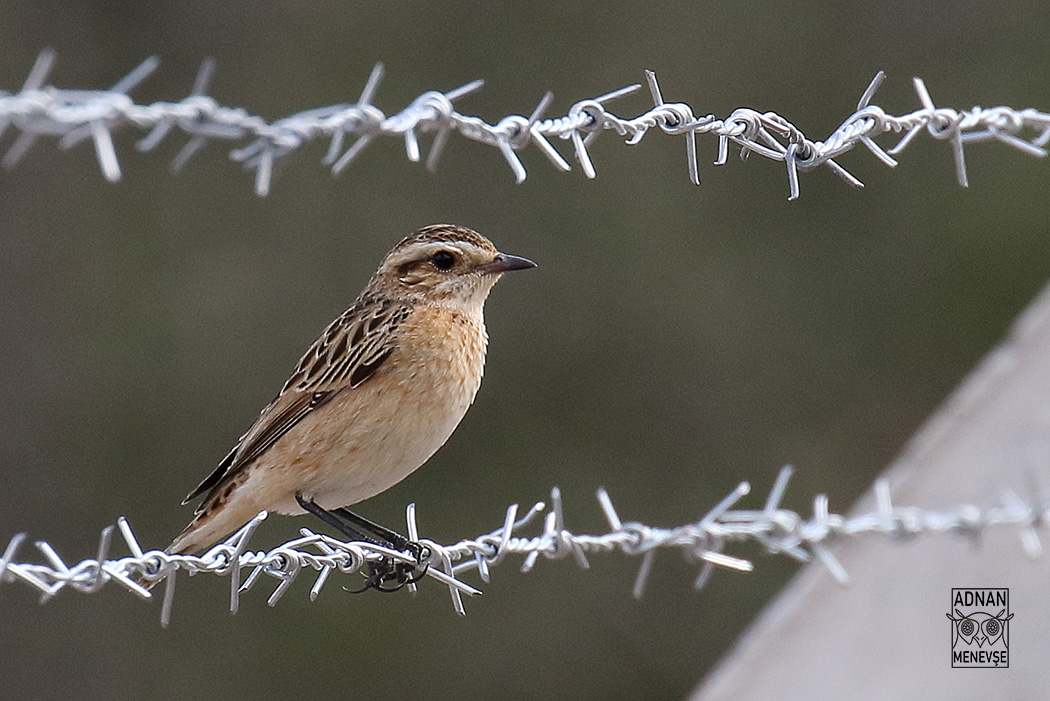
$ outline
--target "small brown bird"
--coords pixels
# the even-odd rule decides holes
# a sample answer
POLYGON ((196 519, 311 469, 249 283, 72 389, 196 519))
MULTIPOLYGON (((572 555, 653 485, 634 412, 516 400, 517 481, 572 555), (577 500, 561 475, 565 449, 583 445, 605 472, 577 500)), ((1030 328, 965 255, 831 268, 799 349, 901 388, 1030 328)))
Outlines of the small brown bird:
POLYGON ((387 255, 354 304, 329 325, 307 351, 284 386, 222 462, 182 503, 204 495, 192 521, 167 549, 169 553, 193 553, 210 546, 245 524, 262 509, 287 515, 312 512, 333 524, 331 511, 348 514, 343 508, 387 490, 419 467, 444 444, 464 416, 481 384, 487 344, 482 305, 503 272, 535 267, 528 259, 500 253, 488 239, 467 228, 439 223, 422 229, 398 243, 387 255))

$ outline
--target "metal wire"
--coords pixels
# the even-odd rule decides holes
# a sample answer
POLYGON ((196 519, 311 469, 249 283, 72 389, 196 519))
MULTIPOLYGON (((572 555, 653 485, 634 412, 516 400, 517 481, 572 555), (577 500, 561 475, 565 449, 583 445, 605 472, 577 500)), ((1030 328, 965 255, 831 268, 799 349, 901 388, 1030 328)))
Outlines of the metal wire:
MULTIPOLYGON (((1050 113, 1002 107, 961 111, 936 107, 921 79, 914 79, 922 109, 896 117, 869 103, 884 77, 881 71, 864 92, 855 111, 824 141, 812 141, 788 120, 772 112, 737 109, 726 120, 696 116, 689 104, 664 102, 655 74, 645 72, 654 108, 632 120, 615 116, 606 105, 639 90, 639 84, 574 104, 564 117, 542 119, 553 98, 548 92, 529 116, 510 115, 493 124, 454 110, 453 102, 482 87, 479 80, 447 92, 428 91, 391 117, 372 104, 383 70, 377 64, 356 102, 311 109, 270 123, 239 108, 223 107, 205 93, 215 65, 206 60, 187 98, 175 103, 135 104, 127 94, 158 67, 157 58, 148 59, 108 90, 64 90, 45 85, 55 54, 43 51, 18 94, 0 93, 0 135, 9 125, 19 132, 0 164, 12 169, 41 136, 56 136, 62 149, 91 138, 104 176, 114 182, 121 174, 111 133, 127 126, 148 132, 137 148, 149 152, 175 129, 190 137, 171 165, 178 172, 208 141, 247 142, 230 151, 230 158, 255 172, 255 190, 262 197, 269 192, 274 162, 321 138, 330 140, 323 162, 339 175, 378 135, 403 138, 409 161, 421 161, 420 134, 434 133, 425 165, 433 171, 451 132, 498 148, 519 183, 527 177, 517 153, 534 143, 559 171, 572 169, 550 140, 569 140, 578 164, 589 179, 597 175, 588 150, 600 134, 612 130, 633 146, 653 129, 685 138, 689 179, 699 186, 696 134, 713 134, 719 141, 717 165, 726 164, 730 142, 740 146, 742 158, 754 153, 786 165, 791 199, 799 197, 799 174, 824 165, 855 187, 862 184, 833 160, 860 143, 888 167, 921 131, 952 144, 959 184, 967 185, 964 144, 993 139, 1035 156, 1045 156, 1050 137, 1050 113), (873 139, 889 131, 905 134, 895 147, 885 151, 873 139)), ((383 558, 429 567, 426 575, 449 587, 455 611, 464 613, 462 595, 479 593, 459 577, 474 569, 486 584, 490 570, 510 556, 522 555, 521 570, 530 571, 540 559, 573 558, 580 567, 589 567, 589 556, 616 551, 642 559, 633 592, 640 597, 659 549, 677 549, 700 565, 695 586, 701 588, 716 568, 751 572, 752 562, 725 552, 727 544, 753 540, 770 552, 803 561, 816 557, 842 583, 849 577, 827 547, 828 542, 873 532, 894 538, 949 532, 973 536, 1000 525, 1017 529, 1026 553, 1035 558, 1042 551, 1036 529, 1046 522, 1050 503, 1028 502, 1008 490, 997 505, 986 508, 968 505, 942 513, 892 505, 887 482, 876 482, 877 511, 849 517, 831 513, 826 495, 817 495, 809 519, 779 506, 792 471, 784 468, 759 511, 732 508, 751 490, 744 482, 697 522, 669 529, 622 521, 604 489, 597 494, 610 530, 602 535, 578 535, 567 529, 559 490, 552 490, 550 509, 538 502, 519 519, 517 504, 508 508, 503 525, 481 537, 445 546, 420 537, 413 506, 408 509, 408 536, 430 547, 425 561, 371 543, 343 541, 302 528, 301 537, 264 552, 248 551, 248 544, 265 511, 224 542, 198 557, 142 550, 126 520, 119 519, 116 526, 132 555, 109 560, 114 525, 102 530, 96 556, 68 566, 46 541, 35 542, 46 564, 16 561, 25 533, 12 537, 0 560, 0 583, 19 580, 39 590, 43 602, 67 588, 91 594, 112 580, 145 600, 153 596, 139 581, 164 583, 161 624, 170 622, 178 570, 230 575, 232 612, 238 610, 240 594, 266 575, 280 581, 268 601, 274 606, 304 569, 319 573, 309 593, 314 600, 333 572, 352 574, 383 558), (539 534, 521 534, 546 511, 539 534)))
POLYGON ((267 551, 250 551, 247 544, 267 513, 263 512, 223 543, 200 556, 172 555, 157 550, 143 551, 124 517, 116 523, 131 556, 109 559, 114 526, 102 530, 96 556, 68 566, 46 541, 34 543, 47 564, 23 562, 15 560, 26 533, 14 535, 0 559, 0 583, 20 581, 40 591, 42 603, 66 588, 93 594, 111 581, 146 600, 153 596, 140 582, 165 582, 160 624, 170 623, 177 571, 230 575, 230 611, 238 611, 239 596, 266 575, 280 581, 267 602, 273 607, 304 570, 318 572, 309 594, 313 601, 333 573, 352 574, 383 558, 428 567, 426 575, 449 588, 455 612, 465 614, 462 595, 481 593, 460 576, 474 569, 484 584, 490 582, 490 570, 512 556, 523 556, 521 571, 531 571, 541 556, 550 560, 572 558, 580 567, 589 568, 591 555, 615 552, 642 558, 633 593, 641 597, 658 549, 675 549, 700 565, 694 587, 702 588, 716 567, 739 572, 752 572, 753 562, 724 552, 729 543, 755 541, 771 554, 781 554, 803 562, 816 557, 840 583, 848 582, 848 574, 827 547, 830 542, 874 533, 896 539, 950 533, 973 537, 995 527, 1011 527, 1019 533, 1023 550, 1033 559, 1042 553, 1036 528, 1046 524, 1050 502, 1027 502, 1009 490, 1001 493, 999 504, 984 508, 968 504, 943 513, 893 505, 886 481, 875 483, 877 511, 848 517, 830 512, 827 495, 815 496, 811 517, 780 507, 793 468, 783 467, 760 510, 740 510, 733 508, 751 489, 745 481, 696 522, 669 529, 622 521, 604 488, 596 493, 610 530, 602 535, 578 535, 567 528, 560 490, 552 489, 550 510, 540 501, 519 518, 517 504, 508 508, 502 526, 484 535, 448 546, 420 537, 413 504, 407 510, 409 537, 430 548, 420 563, 408 554, 367 542, 346 542, 302 528, 300 537, 267 551), (528 535, 521 533, 545 513, 540 533, 528 535), (241 575, 244 569, 251 570, 242 583, 241 575))
POLYGON ((178 171, 209 141, 246 142, 229 152, 232 160, 255 172, 255 191, 260 197, 269 194, 274 162, 321 138, 330 140, 323 162, 337 176, 378 136, 403 138, 409 161, 421 161, 420 134, 434 133, 425 165, 433 171, 451 132, 498 148, 520 184, 527 176, 517 153, 533 143, 558 170, 569 171, 571 166, 552 144, 551 139, 569 140, 577 162, 588 179, 597 177, 589 149, 600 134, 611 130, 634 146, 653 129, 685 138, 689 180, 700 185, 695 136, 708 133, 718 138, 717 166, 727 163, 730 142, 740 146, 741 159, 753 153, 786 164, 791 201, 799 197, 799 175, 824 165, 855 188, 864 185, 834 160, 860 143, 888 167, 897 166, 896 158, 921 131, 952 145, 959 184, 968 186, 964 146, 975 141, 996 140, 1031 155, 1045 157, 1050 136, 1050 113, 1001 107, 958 111, 936 106, 922 79, 913 80, 922 109, 896 117, 870 103, 885 74, 880 71, 863 93, 854 112, 825 141, 813 141, 787 119, 775 113, 740 108, 723 120, 711 115, 697 117, 689 104, 665 102, 653 71, 645 73, 654 108, 630 120, 609 112, 608 103, 642 89, 637 84, 591 99, 576 102, 562 118, 542 118, 554 98, 548 91, 529 116, 509 115, 494 124, 457 112, 452 103, 481 88, 481 79, 447 92, 426 91, 400 112, 389 116, 372 103, 384 69, 377 63, 356 102, 309 109, 269 123, 241 108, 224 107, 206 94, 215 63, 205 60, 186 99, 138 106, 127 94, 157 68, 159 60, 152 56, 107 90, 67 90, 44 85, 56 55, 49 50, 42 51, 17 95, 0 91, 0 135, 9 125, 20 132, 0 162, 7 169, 14 167, 41 136, 57 136, 60 149, 91 138, 103 175, 112 182, 122 177, 111 133, 129 126, 149 133, 136 144, 140 151, 150 151, 175 129, 190 137, 173 161, 171 171, 178 171), (885 151, 874 139, 887 132, 905 133, 894 147, 885 151), (356 138, 348 148, 345 143, 349 135, 356 138))

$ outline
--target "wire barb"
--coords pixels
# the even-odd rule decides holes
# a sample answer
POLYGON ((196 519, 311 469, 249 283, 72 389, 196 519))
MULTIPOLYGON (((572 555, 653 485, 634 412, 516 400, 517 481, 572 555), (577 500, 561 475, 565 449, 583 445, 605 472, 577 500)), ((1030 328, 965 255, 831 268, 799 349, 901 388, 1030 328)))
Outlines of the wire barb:
POLYGON ((0 93, 0 136, 9 126, 19 132, 0 162, 5 169, 13 168, 41 136, 58 136, 61 149, 92 138, 100 168, 107 181, 119 181, 121 173, 112 137, 114 131, 130 126, 148 133, 136 143, 138 151, 151 151, 171 132, 179 130, 189 137, 170 165, 176 173, 210 141, 245 142, 231 150, 230 159, 255 172, 255 191, 260 197, 269 194, 276 162, 320 138, 329 141, 322 163, 338 176, 379 136, 403 139, 409 162, 422 161, 420 136, 434 133, 424 164, 433 172, 451 133, 498 148, 518 183, 525 182, 527 171, 518 154, 532 143, 558 171, 572 168, 551 142, 568 140, 586 178, 597 177, 590 150, 600 134, 612 130, 633 146, 655 127, 666 134, 685 136, 687 171, 690 182, 699 185, 696 136, 710 133, 718 138, 716 165, 726 165, 730 141, 739 146, 742 159, 753 153, 786 164, 790 201, 800 197, 799 176, 823 165, 853 187, 864 185, 833 159, 860 143, 882 163, 895 168, 897 155, 922 131, 951 144, 959 184, 968 186, 964 146, 975 141, 997 141, 1032 156, 1045 157, 1050 139, 1050 114, 1031 109, 1017 110, 1007 107, 958 111, 936 106, 922 80, 912 81, 922 109, 896 117, 870 103, 886 75, 880 71, 861 95, 856 110, 825 141, 814 141, 779 114, 740 108, 723 120, 711 115, 698 118, 687 103, 665 103, 654 72, 644 72, 654 108, 630 120, 611 113, 607 104, 641 90, 637 84, 574 103, 565 117, 541 118, 554 101, 549 91, 528 117, 511 114, 492 124, 457 111, 452 104, 482 87, 480 79, 448 92, 427 91, 398 113, 389 116, 373 104, 384 69, 381 63, 374 67, 355 103, 342 103, 307 110, 270 122, 239 108, 224 107, 205 94, 216 67, 211 59, 204 60, 188 96, 180 101, 138 105, 127 95, 159 66, 159 59, 151 56, 108 90, 67 90, 45 85, 56 55, 45 49, 38 57, 18 94, 0 93), (874 139, 888 132, 905 133, 894 147, 885 151, 874 139), (347 135, 356 139, 344 149, 347 135))
POLYGON ((781 470, 759 510, 739 509, 736 504, 750 493, 750 484, 741 483, 696 522, 668 529, 622 520, 605 488, 597 489, 597 500, 610 529, 601 535, 580 535, 567 529, 562 493, 553 487, 550 506, 538 501, 519 519, 517 503, 508 508, 500 528, 473 539, 445 546, 419 536, 415 505, 407 507, 408 537, 426 547, 418 562, 409 552, 401 552, 370 542, 344 542, 302 527, 299 537, 266 552, 248 550, 249 541, 267 513, 262 512, 228 539, 198 557, 143 550, 123 516, 116 527, 131 555, 110 560, 113 525, 102 530, 96 555, 73 566, 66 565, 51 545, 41 540, 34 544, 47 564, 22 562, 15 559, 26 536, 23 532, 12 537, 0 558, 0 584, 19 580, 39 591, 43 603, 65 588, 86 593, 97 592, 112 580, 143 600, 153 596, 140 582, 166 581, 160 623, 170 623, 177 572, 230 575, 230 610, 237 612, 241 596, 266 576, 279 580, 267 603, 274 607, 299 575, 309 570, 319 572, 308 593, 312 602, 333 574, 367 573, 370 565, 386 559, 416 567, 428 577, 448 587, 455 612, 465 614, 463 596, 482 593, 462 579, 463 574, 476 569, 482 582, 489 584, 491 568, 513 555, 523 557, 522 571, 530 571, 542 557, 550 561, 572 557, 579 567, 590 568, 590 556, 616 551, 642 559, 632 590, 636 597, 641 596, 653 570, 658 549, 676 549, 701 566, 693 587, 702 589, 716 569, 750 573, 754 563, 726 552, 728 544, 754 540, 772 555, 783 554, 803 562, 815 556, 842 585, 848 583, 848 574, 829 548, 830 543, 874 532, 895 540, 946 533, 972 537, 996 526, 1016 529, 1026 554, 1037 558, 1042 550, 1037 531, 1046 524, 1050 504, 1041 498, 1027 501, 1009 489, 1001 492, 999 504, 984 509, 968 504, 943 513, 893 505, 888 483, 882 479, 874 484, 875 512, 848 517, 831 512, 826 494, 813 499, 813 514, 808 519, 780 505, 793 471, 789 465, 781 470), (539 535, 523 533, 545 513, 539 535), (241 569, 251 570, 242 583, 241 569))

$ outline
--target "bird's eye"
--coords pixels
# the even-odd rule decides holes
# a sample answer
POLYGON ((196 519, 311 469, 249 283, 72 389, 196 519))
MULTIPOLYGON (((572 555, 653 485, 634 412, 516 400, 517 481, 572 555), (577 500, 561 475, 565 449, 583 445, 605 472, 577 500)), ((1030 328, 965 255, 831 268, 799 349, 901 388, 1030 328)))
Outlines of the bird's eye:
POLYGON ((451 253, 447 251, 439 251, 432 255, 430 259, 431 263, 439 270, 444 271, 448 271, 455 265, 456 257, 451 253))

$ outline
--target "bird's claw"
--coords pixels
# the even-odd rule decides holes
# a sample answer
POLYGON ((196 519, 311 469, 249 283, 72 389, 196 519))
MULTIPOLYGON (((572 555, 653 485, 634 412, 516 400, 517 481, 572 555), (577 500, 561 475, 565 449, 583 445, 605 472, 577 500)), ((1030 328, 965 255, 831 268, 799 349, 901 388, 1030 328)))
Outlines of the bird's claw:
POLYGON ((358 594, 372 589, 385 593, 391 593, 399 590, 407 584, 415 584, 425 576, 430 566, 428 560, 432 552, 430 548, 417 542, 410 541, 404 546, 418 563, 423 562, 422 567, 417 564, 396 561, 391 558, 383 558, 376 562, 369 562, 364 586, 357 590, 344 589, 350 593, 358 594), (384 586, 389 583, 394 583, 394 586, 384 586))

